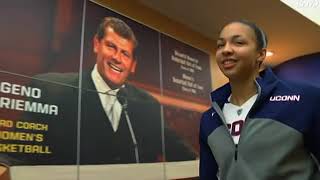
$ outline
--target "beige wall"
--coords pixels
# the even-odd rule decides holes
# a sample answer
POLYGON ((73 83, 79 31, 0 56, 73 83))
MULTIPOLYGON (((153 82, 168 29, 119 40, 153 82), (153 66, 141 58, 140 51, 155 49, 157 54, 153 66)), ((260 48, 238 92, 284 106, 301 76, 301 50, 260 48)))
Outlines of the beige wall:
POLYGON ((95 0, 95 2, 110 8, 117 12, 121 14, 129 17, 135 20, 159 31, 163 33, 171 36, 179 40, 197 48, 201 49, 206 52, 210 54, 211 64, 211 74, 212 84, 213 90, 220 86, 227 82, 227 80, 222 74, 220 70, 218 69, 214 59, 214 55, 215 41, 213 41, 192 30, 184 25, 172 20, 149 8, 140 4, 135 0, 95 0))

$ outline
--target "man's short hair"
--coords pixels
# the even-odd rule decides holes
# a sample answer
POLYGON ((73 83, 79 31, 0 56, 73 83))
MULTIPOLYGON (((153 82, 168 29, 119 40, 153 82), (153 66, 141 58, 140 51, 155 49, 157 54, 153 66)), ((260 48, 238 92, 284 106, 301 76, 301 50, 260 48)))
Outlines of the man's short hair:
POLYGON ((99 41, 100 40, 103 38, 104 38, 106 31, 104 30, 108 27, 111 27, 117 34, 124 38, 133 42, 134 46, 134 52, 138 44, 138 43, 134 33, 130 27, 123 21, 120 19, 113 17, 106 17, 104 18, 103 18, 97 29, 96 35, 99 41))

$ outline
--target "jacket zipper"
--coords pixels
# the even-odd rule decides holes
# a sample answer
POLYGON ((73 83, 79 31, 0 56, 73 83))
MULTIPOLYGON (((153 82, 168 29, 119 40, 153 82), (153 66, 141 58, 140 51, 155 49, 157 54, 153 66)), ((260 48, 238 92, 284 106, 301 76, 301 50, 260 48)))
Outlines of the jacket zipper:
MULTIPOLYGON (((261 89, 260 85, 256 82, 256 84, 258 88, 258 95, 256 100, 251 108, 248 113, 245 119, 245 121, 241 131, 238 144, 236 144, 234 143, 235 147, 234 158, 236 162, 238 158, 238 146, 240 143, 242 131, 244 130, 244 128, 247 123, 247 118, 250 113, 252 110, 256 105, 258 100, 259 100, 261 93, 261 89)), ((218 103, 213 103, 213 107, 216 111, 218 114, 222 113, 222 117, 221 115, 220 117, 227 130, 228 132, 228 128, 222 112, 222 109, 217 104, 218 103), (220 113, 217 112, 220 111, 220 113), (216 108, 215 107, 216 104, 216 108)), ((234 142, 232 136, 229 132, 229 137, 231 138, 232 142, 234 142)))
POLYGON ((238 157, 238 146, 240 143, 241 139, 241 135, 246 126, 246 125, 248 122, 248 117, 252 111, 252 110, 256 105, 260 97, 261 93, 261 89, 260 85, 256 82, 256 84, 258 88, 258 95, 256 100, 249 111, 245 119, 245 120, 244 124, 240 133, 240 135, 239 139, 238 144, 235 144, 235 157, 234 155, 235 161, 237 161, 238 157))
POLYGON ((234 157, 235 161, 237 161, 238 151, 238 144, 235 144, 235 152, 234 157))

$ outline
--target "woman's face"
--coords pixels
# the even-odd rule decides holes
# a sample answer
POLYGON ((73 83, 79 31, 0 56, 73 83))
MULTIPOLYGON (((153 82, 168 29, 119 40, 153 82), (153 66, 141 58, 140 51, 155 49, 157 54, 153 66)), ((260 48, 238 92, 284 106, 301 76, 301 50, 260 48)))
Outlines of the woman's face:
POLYGON ((221 71, 230 79, 246 79, 251 77, 254 78, 259 68, 259 63, 264 59, 264 55, 263 50, 257 50, 257 42, 255 33, 253 29, 247 25, 243 24, 239 22, 234 22, 225 26, 222 30, 219 38, 217 42, 216 60, 221 71))

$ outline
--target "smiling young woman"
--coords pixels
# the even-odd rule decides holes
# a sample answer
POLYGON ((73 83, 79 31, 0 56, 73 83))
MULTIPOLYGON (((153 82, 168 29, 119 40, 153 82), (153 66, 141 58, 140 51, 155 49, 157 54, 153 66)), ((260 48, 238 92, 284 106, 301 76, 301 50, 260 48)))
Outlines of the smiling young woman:
POLYGON ((224 26, 220 33, 217 43, 216 59, 220 69, 229 80, 227 84, 211 93, 212 107, 204 113, 201 120, 199 137, 200 141, 200 180, 233 180, 237 179, 254 180, 315 180, 320 179, 320 174, 317 162, 320 158, 320 114, 317 107, 320 101, 319 89, 305 85, 285 82, 278 79, 269 68, 259 73, 260 67, 266 56, 267 39, 265 33, 253 23, 241 20, 231 22, 224 26), (276 97, 298 97, 296 98, 274 98, 276 97))

